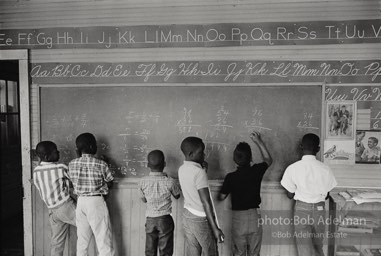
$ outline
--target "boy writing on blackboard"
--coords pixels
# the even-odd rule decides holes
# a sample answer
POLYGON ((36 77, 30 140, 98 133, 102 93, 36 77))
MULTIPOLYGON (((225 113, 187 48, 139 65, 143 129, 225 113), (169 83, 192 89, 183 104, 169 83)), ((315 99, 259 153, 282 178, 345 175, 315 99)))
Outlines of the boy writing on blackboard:
POLYGON ((69 175, 74 187, 74 193, 78 195, 76 214, 77 232, 78 239, 77 242, 77 256, 87 256, 88 246, 93 233, 96 241, 98 251, 100 256, 111 256, 115 255, 113 244, 110 218, 108 209, 106 204, 104 198, 108 193, 114 178, 106 162, 94 157, 97 151, 97 147, 96 140, 93 134, 89 133, 83 133, 76 138, 76 146, 79 157, 73 160, 69 164, 69 175))
POLYGON ((185 157, 185 161, 178 171, 179 179, 184 198, 183 225, 185 235, 186 247, 186 256, 201 256, 201 254, 207 256, 218 256, 217 242, 223 242, 224 234, 218 226, 213 205, 208 186, 208 180, 206 172, 207 164, 204 160, 205 154, 204 155, 205 146, 202 140, 197 137, 186 137, 181 144, 181 150, 185 157))
POLYGON ((33 176, 33 182, 39 192, 41 198, 48 208, 49 216, 49 220, 51 227, 52 234, 51 239, 51 256, 62 256, 64 251, 65 243, 69 230, 70 225, 75 226, 76 224, 75 209, 76 209, 75 202, 70 195, 70 190, 71 184, 67 173, 68 169, 66 165, 58 163, 59 155, 56 144, 50 141, 41 141, 36 148, 36 153, 40 160, 39 165, 34 169, 33 176))
POLYGON ((325 232, 324 220, 325 214, 325 201, 328 197, 329 193, 337 184, 334 175, 329 167, 315 158, 320 149, 320 140, 318 136, 314 134, 305 134, 302 139, 301 147, 303 155, 302 159, 290 165, 285 171, 280 184, 287 190, 287 196, 291 199, 295 199, 294 214, 294 223, 296 243, 299 256, 309 255, 324 256, 323 249, 323 240, 325 232))
POLYGON ((179 184, 165 173, 163 171, 166 164, 163 152, 159 150, 153 150, 147 155, 148 166, 151 170, 148 176, 142 178, 139 183, 139 188, 142 202, 147 203, 146 214, 146 220, 145 229, 146 233, 145 256, 156 256, 158 249, 160 256, 173 256, 174 234, 174 222, 171 215, 172 209, 172 205, 171 195, 177 200, 180 196, 180 188, 179 184))
POLYGON ((252 159, 252 153, 250 145, 245 142, 239 143, 234 150, 233 157, 234 161, 237 165, 237 171, 227 174, 224 180, 219 196, 220 201, 226 199, 229 194, 231 194, 232 210, 232 248, 234 256, 248 255, 249 256, 259 256, 261 247, 262 235, 262 227, 260 223, 260 214, 258 210, 261 201, 260 192, 261 184, 263 176, 268 168, 272 163, 272 158, 265 145, 262 140, 259 132, 253 132, 250 137, 254 143, 258 146, 264 161, 257 164, 251 165, 252 159))

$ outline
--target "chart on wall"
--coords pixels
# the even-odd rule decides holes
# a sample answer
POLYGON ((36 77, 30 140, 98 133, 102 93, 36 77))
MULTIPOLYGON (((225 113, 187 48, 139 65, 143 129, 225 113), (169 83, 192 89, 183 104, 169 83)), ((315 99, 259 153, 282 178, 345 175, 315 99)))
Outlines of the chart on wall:
POLYGON ((233 159, 233 151, 238 142, 245 141, 252 146, 254 162, 261 161, 260 152, 249 136, 252 131, 259 131, 273 158, 274 162, 265 175, 265 180, 279 181, 286 167, 299 159, 299 141, 305 133, 321 134, 321 114, 322 86, 257 86, 253 87, 237 86, 123 86, 115 87, 41 87, 41 139, 56 141, 61 152, 61 161, 67 163, 76 156, 75 149, 75 137, 84 132, 91 132, 96 136, 98 144, 98 155, 106 155, 110 160, 110 165, 117 177, 141 177, 149 173, 146 158, 149 151, 159 149, 164 152, 167 164, 166 171, 175 177, 184 159, 180 149, 181 142, 185 137, 194 136, 202 138, 206 146, 206 160, 209 164, 208 179, 222 179, 228 173, 236 169, 233 159))
POLYGON ((334 86, 326 86, 325 90, 326 108, 325 116, 326 120, 326 125, 324 161, 333 164, 380 164, 381 150, 380 146, 381 142, 381 86, 372 86, 336 85, 334 86))

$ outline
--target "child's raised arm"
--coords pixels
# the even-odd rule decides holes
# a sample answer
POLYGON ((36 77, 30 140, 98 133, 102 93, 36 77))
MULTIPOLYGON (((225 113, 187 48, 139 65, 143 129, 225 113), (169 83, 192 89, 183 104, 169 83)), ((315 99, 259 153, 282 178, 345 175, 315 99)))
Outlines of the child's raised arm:
POLYGON ((251 138, 253 142, 257 144, 259 148, 263 158, 264 162, 266 162, 269 167, 271 165, 273 161, 271 156, 267 148, 261 138, 261 136, 259 132, 258 132, 255 131, 250 134, 250 138, 251 138))

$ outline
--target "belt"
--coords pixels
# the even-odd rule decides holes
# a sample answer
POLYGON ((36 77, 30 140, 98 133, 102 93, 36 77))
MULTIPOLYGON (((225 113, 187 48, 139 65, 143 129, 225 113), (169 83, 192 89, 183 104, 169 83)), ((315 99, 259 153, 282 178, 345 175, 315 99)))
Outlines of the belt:
POLYGON ((296 200, 296 202, 309 205, 325 205, 325 203, 326 202, 322 201, 315 203, 309 203, 298 200, 296 200))
POLYGON ((104 195, 98 194, 95 195, 78 195, 81 197, 98 197, 99 196, 100 197, 104 195))

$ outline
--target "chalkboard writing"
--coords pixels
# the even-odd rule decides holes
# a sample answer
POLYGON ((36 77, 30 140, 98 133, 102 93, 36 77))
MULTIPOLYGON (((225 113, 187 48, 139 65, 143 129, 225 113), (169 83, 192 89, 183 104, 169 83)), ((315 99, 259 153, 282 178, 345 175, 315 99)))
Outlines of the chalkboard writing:
POLYGON ((363 110, 367 110, 370 115, 370 119, 368 125, 367 130, 381 130, 381 86, 363 86, 343 85, 338 86, 326 86, 325 93, 325 99, 329 101, 341 101, 348 100, 357 102, 357 110, 363 110))
POLYGON ((193 24, 124 26, 70 27, 27 29, 0 30, 0 48, 24 48, 45 49, 68 48, 142 48, 165 47, 204 47, 227 46, 274 45, 297 45, 337 44, 376 43, 381 42, 381 19, 376 20, 317 21, 301 22, 288 22, 248 23, 228 23, 199 25, 193 24))
MULTIPOLYGON (((232 158, 232 152, 239 141, 250 141, 249 135, 251 131, 260 131, 275 161, 264 179, 279 181, 286 166, 299 159, 298 148, 301 137, 308 132, 320 134, 321 112, 321 86, 243 87, 169 87, 165 86, 159 87, 146 86, 142 87, 121 87, 69 88, 41 87, 41 129, 42 139, 55 141, 60 148, 62 161, 67 163, 75 157, 75 138, 82 132, 93 132, 97 137, 99 153, 110 157, 112 169, 118 177, 140 177, 148 173, 146 158, 148 152, 154 149, 164 150, 167 162, 167 172, 175 175, 184 158, 180 150, 180 143, 186 136, 197 136, 203 139, 206 145, 206 159, 209 163, 209 179, 220 179, 235 168, 232 158)), ((261 160, 258 148, 251 143, 255 162, 261 160)))
POLYGON ((381 60, 353 61, 262 61, 185 61, 157 62, 104 63, 33 63, 30 74, 34 83, 45 84, 74 84, 89 83, 93 84, 132 83, 277 83, 314 82, 345 83, 381 83, 381 60))

